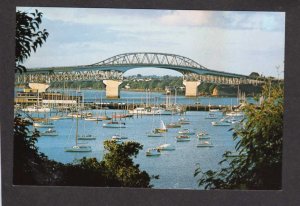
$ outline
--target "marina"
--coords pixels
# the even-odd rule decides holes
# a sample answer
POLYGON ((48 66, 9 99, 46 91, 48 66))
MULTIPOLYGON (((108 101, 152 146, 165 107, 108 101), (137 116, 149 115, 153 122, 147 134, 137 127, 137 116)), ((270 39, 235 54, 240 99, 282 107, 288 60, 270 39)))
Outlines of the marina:
MULTIPOLYGON (((243 198, 225 198, 222 193, 209 200, 201 190, 211 190, 224 193, 219 190, 282 191, 285 166, 289 166, 283 157, 284 130, 285 104, 285 36, 290 9, 283 8, 272 12, 252 11, 227 11, 150 9, 147 5, 142 10, 136 9, 92 8, 15 7, 15 26, 15 69, 4 64, 4 75, 15 71, 15 77, 5 79, 4 84, 14 81, 14 106, 13 139, 11 138, 12 122, 6 120, 9 116, 10 87, 2 87, 7 95, 4 99, 3 129, 4 159, 11 162, 4 162, 4 189, 14 192, 18 198, 11 200, 5 199, 8 203, 36 205, 46 201, 50 205, 95 203, 101 205, 121 204, 126 205, 193 205, 209 203, 229 203, 245 202, 243 198), (98 190, 89 198, 81 194, 69 199, 53 190, 65 187, 67 192, 89 188, 98 190), (34 197, 21 186, 46 187, 54 192, 36 191, 34 197), (128 198, 125 193, 140 190, 148 191, 147 199, 138 197, 128 198), (100 190, 111 188, 118 198, 95 194, 100 190), (124 198, 116 194, 116 188, 120 188, 124 198), (174 197, 174 192, 187 195, 174 197), (166 194, 160 189, 167 189, 166 194)), ((258 203, 264 204, 259 197, 258 203)))
MULTIPOLYGON (((216 127, 212 125, 212 121, 220 120, 225 117, 221 111, 212 111, 219 119, 209 119, 205 118, 212 112, 206 111, 187 111, 183 114, 161 115, 145 115, 135 114, 127 116, 129 110, 117 109, 88 109, 81 111, 83 115, 75 112, 71 114, 62 112, 28 112, 32 119, 38 119, 35 125, 39 124, 38 130, 43 134, 47 133, 48 129, 55 130, 55 135, 44 135, 38 138, 37 144, 39 151, 45 153, 49 158, 62 163, 70 163, 78 159, 85 157, 94 157, 101 161, 105 152, 103 145, 103 141, 111 139, 119 143, 130 141, 136 141, 143 145, 143 148, 133 161, 140 164, 140 168, 147 171, 150 175, 159 175, 159 179, 153 179, 151 182, 155 188, 187 188, 202 189, 197 186, 197 181, 192 175, 199 163, 207 169, 214 169, 218 168, 217 162, 222 159, 222 154, 226 151, 233 151, 235 143, 232 138, 232 131, 228 130, 235 125, 233 124, 227 127, 216 127), (79 130, 76 137, 76 130, 77 126, 79 130), (208 141, 214 144, 206 144, 208 141), (49 119, 46 123, 44 118, 49 119), (74 145, 74 138, 76 142, 74 145)), ((224 98, 218 98, 218 105, 224 104, 224 98)), ((143 93, 138 93, 135 95, 143 95, 143 93)))

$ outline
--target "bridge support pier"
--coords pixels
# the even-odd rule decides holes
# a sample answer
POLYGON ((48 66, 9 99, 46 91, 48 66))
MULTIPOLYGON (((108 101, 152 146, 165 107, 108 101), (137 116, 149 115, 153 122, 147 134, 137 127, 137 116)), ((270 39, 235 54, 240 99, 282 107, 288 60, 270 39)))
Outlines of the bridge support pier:
POLYGON ((184 80, 183 83, 185 86, 185 96, 188 97, 197 97, 198 93, 198 87, 201 83, 201 81, 190 81, 184 80))
POLYGON ((48 87, 49 89, 50 85, 51 84, 43 83, 29 83, 29 87, 32 89, 34 89, 38 91, 39 93, 41 92, 45 92, 48 87))
POLYGON ((103 82, 106 86, 106 97, 111 99, 115 99, 120 98, 120 89, 119 87, 122 82, 122 80, 103 80, 103 82))

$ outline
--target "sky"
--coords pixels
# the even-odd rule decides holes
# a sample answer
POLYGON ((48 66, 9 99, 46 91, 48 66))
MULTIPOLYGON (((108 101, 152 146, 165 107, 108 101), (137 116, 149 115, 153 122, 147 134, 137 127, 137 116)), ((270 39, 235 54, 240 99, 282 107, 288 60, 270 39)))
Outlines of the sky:
MULTIPOLYGON (((285 12, 264 12, 230 11, 175 10, 113 9, 86 8, 24 7, 17 7, 17 9, 30 13, 37 9, 43 13, 41 28, 50 32, 47 41, 23 64, 29 68, 59 66, 70 66, 92 64, 122 53, 135 52, 155 52, 176 54, 189 58, 210 69, 247 75, 254 71, 265 76, 283 77, 284 64, 285 12)), ((176 71, 154 68, 128 70, 125 75, 141 74, 146 75, 179 75, 176 71)))

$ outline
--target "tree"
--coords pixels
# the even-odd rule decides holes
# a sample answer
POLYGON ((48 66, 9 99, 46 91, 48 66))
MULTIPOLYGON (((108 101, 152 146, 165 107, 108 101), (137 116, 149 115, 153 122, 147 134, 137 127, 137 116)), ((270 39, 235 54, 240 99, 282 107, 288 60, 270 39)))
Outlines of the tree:
MULTIPOLYGON (((143 146, 136 142, 131 142, 131 141, 119 144, 114 141, 105 140, 104 144, 104 148, 109 152, 104 155, 103 162, 105 166, 109 172, 109 176, 114 177, 121 182, 122 186, 127 187, 151 187, 150 182, 150 177, 146 171, 140 171, 139 165, 134 163, 131 157, 136 157, 139 152, 139 150, 143 148, 143 146)), ((157 176, 153 178, 158 178, 157 176)))
MULTIPOLYGON (((98 161, 94 158, 83 158, 72 164, 64 164, 50 160, 44 154, 39 152, 36 146, 37 139, 39 135, 38 131, 34 131, 33 134, 29 134, 28 126, 32 123, 25 120, 20 115, 16 115, 14 122, 14 171, 13 180, 14 184, 39 185, 57 185, 112 186, 143 187, 151 187, 150 182, 150 176, 144 171, 139 171, 139 165, 134 164, 131 157, 136 156, 142 147, 139 143, 133 142, 123 143, 119 146, 114 142, 106 142, 105 146, 108 152, 105 156, 104 161, 98 161)), ((37 47, 42 45, 46 40, 49 34, 44 30, 39 32, 39 25, 41 21, 42 14, 36 10, 35 13, 28 14, 24 12, 17 11, 16 40, 16 71, 26 72, 26 68, 20 64, 30 56, 32 50, 36 51, 37 47)))
POLYGON ((256 72, 252 72, 249 76, 249 77, 256 78, 260 77, 260 75, 256 72))
POLYGON ((42 13, 37 10, 35 10, 35 12, 29 14, 25 12, 17 11, 16 16, 16 35, 15 39, 16 43, 15 58, 16 67, 15 71, 18 72, 17 71, 21 72, 26 71, 26 68, 22 65, 21 65, 24 61, 26 59, 31 55, 32 49, 35 53, 38 47, 38 46, 42 47, 43 41, 44 43, 49 35, 49 33, 45 30, 47 29, 40 30, 40 25, 42 22, 41 17, 42 19, 42 13))
POLYGON ((50 160, 44 154, 39 152, 36 146, 37 138, 39 135, 38 131, 34 131, 32 135, 28 135, 28 126, 31 124, 18 116, 15 117, 14 134, 15 141, 14 144, 14 173, 13 180, 14 184, 27 185, 56 185, 79 186, 123 187, 151 187, 150 182, 151 178, 158 178, 158 176, 150 177, 146 171, 141 171, 138 164, 134 164, 132 157, 136 157, 142 147, 143 146, 136 142, 126 142, 118 145, 115 141, 105 141, 104 146, 107 151, 102 161, 99 161, 95 158, 84 158, 77 160, 73 163, 65 164, 50 160))
POLYGON ((40 133, 36 130, 34 130, 32 135, 29 135, 28 127, 31 123, 25 120, 18 115, 14 118, 14 156, 13 179, 13 184, 21 184, 32 185, 30 184, 39 185, 50 185, 55 184, 60 181, 55 169, 54 168, 59 164, 49 160, 43 153, 39 153, 37 148, 35 144, 40 133))
POLYGON ((233 158, 228 156, 231 152, 224 152, 223 159, 219 164, 224 167, 218 171, 209 170, 203 173, 200 166, 195 172, 195 176, 200 175, 199 186, 202 185, 207 189, 281 189, 282 151, 283 119, 283 86, 279 84, 273 85, 268 84, 264 85, 262 93, 264 100, 260 106, 253 105, 249 104, 243 108, 246 117, 242 122, 241 126, 234 129, 233 139, 239 141, 236 145, 236 150, 238 151, 239 155, 233 158))

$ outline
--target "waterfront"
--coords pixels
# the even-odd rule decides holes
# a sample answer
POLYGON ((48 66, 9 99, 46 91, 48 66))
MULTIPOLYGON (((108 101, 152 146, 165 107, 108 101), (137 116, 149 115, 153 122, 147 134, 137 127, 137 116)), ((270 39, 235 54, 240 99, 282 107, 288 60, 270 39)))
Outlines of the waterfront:
MULTIPOLYGON (((39 151, 43 153, 53 160, 64 163, 70 163, 77 159, 85 157, 94 157, 101 161, 105 152, 103 146, 103 141, 111 138, 111 136, 117 134, 129 137, 126 141, 136 141, 143 145, 143 149, 134 160, 136 163, 140 164, 140 168, 151 175, 159 175, 160 179, 153 179, 151 182, 155 188, 172 189, 170 188, 198 189, 197 180, 193 175, 199 163, 204 170, 218 168, 218 162, 222 159, 222 155, 226 150, 233 151, 235 144, 232 138, 232 131, 228 130, 232 127, 218 127, 212 126, 211 122, 216 120, 204 118, 208 116, 208 112, 201 111, 187 111, 184 117, 190 120, 190 124, 184 125, 180 128, 172 128, 162 137, 147 137, 147 133, 159 126, 161 119, 166 123, 177 121, 182 116, 178 114, 176 115, 135 116, 132 118, 121 119, 126 123, 126 128, 103 128, 101 125, 107 121, 89 121, 79 118, 79 134, 90 134, 96 137, 97 140, 83 141, 92 147, 92 152, 84 153, 69 153, 64 151, 65 147, 73 146, 75 142, 76 118, 70 119, 64 119, 53 121, 54 127, 59 136, 41 136, 38 140, 37 144, 39 151), (178 131, 186 127, 192 131, 198 132, 203 129, 208 133, 214 147, 197 148, 197 144, 199 141, 196 135, 192 135, 191 141, 187 142, 176 142, 175 138, 178 134, 178 131), (156 147, 165 143, 169 143, 175 146, 175 151, 163 151, 159 157, 147 157, 146 154, 147 149, 156 147)), ((122 91, 122 98, 113 100, 102 98, 105 94, 103 91, 89 90, 81 90, 86 102, 99 98, 103 102, 129 102, 135 99, 140 99, 140 103, 146 100, 146 92, 132 92, 122 91)), ((180 96, 176 98, 176 103, 180 104, 194 104, 199 101, 204 105, 229 105, 233 102, 237 102, 237 98, 221 98, 213 97, 188 98, 180 96)), ((109 117, 116 113, 123 113, 126 111, 108 109, 110 110, 90 110, 84 111, 93 113, 93 116, 103 115, 105 112, 109 117)), ((52 113, 31 113, 31 117, 48 117, 58 115, 53 111, 52 113)), ((166 96, 161 93, 151 94, 162 102, 158 103, 164 103, 166 96)), ((221 112, 215 112, 220 120, 223 115, 221 112)), ((39 128, 40 133, 46 131, 46 128, 39 128)), ((174 104, 175 98, 171 100, 174 104)))
MULTIPOLYGON (((84 98, 83 99, 84 102, 109 103, 111 102, 116 103, 123 103, 138 104, 145 103, 150 99, 149 103, 156 104, 164 104, 166 101, 166 96, 164 93, 156 92, 150 92, 150 95, 145 92, 139 92, 122 90, 119 99, 106 99, 104 90, 85 90, 81 89, 80 91, 84 98)), ((199 104, 208 106, 209 105, 213 105, 217 106, 221 105, 223 106, 238 105, 238 101, 236 97, 221 97, 199 96, 194 98, 190 98, 183 96, 176 96, 176 98, 173 94, 170 98, 172 103, 184 105, 192 105, 199 104)), ((70 89, 65 92, 72 95, 79 95, 78 90, 70 89)), ((63 89, 51 89, 48 91, 57 92, 63 92, 63 89)), ((252 97, 248 97, 247 100, 248 102, 253 103, 255 102, 252 97)))
MULTIPOLYGON (((95 157, 101 161, 104 153, 103 141, 111 138, 112 135, 119 134, 129 137, 127 141, 132 140, 140 143, 144 146, 134 161, 140 164, 141 169, 145 170, 152 175, 159 175, 160 179, 151 181, 155 188, 198 188, 196 180, 193 176, 195 170, 198 162, 205 169, 217 169, 217 164, 221 159, 225 150, 233 150, 235 144, 232 139, 232 132, 227 130, 231 127, 215 127, 211 125, 211 120, 205 118, 209 112, 187 112, 186 116, 192 123, 184 126, 182 128, 187 128, 198 131, 202 129, 208 132, 214 147, 210 148, 196 148, 198 140, 196 135, 192 135, 192 140, 189 142, 176 142, 175 138, 180 128, 169 129, 164 137, 147 137, 146 132, 151 131, 153 122, 154 127, 158 127, 160 119, 169 122, 171 118, 170 116, 146 116, 130 118, 125 120, 126 124, 126 128, 119 129, 103 128, 102 125, 104 121, 98 122, 93 122, 82 119, 79 120, 79 134, 91 134, 96 136, 96 140, 89 141, 88 143, 92 148, 92 152, 88 153, 70 153, 64 152, 64 147, 75 145, 75 131, 76 119, 67 119, 54 121, 55 128, 60 136, 50 137, 44 136, 39 138, 37 145, 41 152, 45 153, 49 158, 60 162, 67 163, 83 157, 95 157), (155 147, 166 142, 175 145, 175 151, 163 151, 161 156, 157 157, 145 157, 146 149, 155 147)), ((109 115, 117 111, 113 110, 106 113, 109 115)), ((177 115, 172 117, 176 120, 181 116, 177 115)), ((102 111, 94 110, 93 113, 97 114, 102 111)), ((38 129, 43 132, 46 129, 38 129)), ((221 113, 217 114, 221 117, 221 113)))

